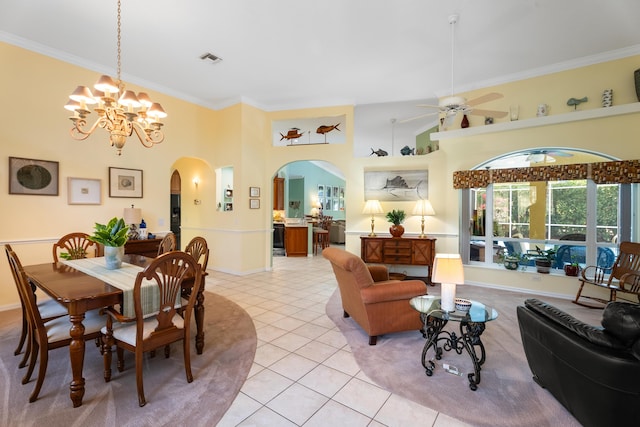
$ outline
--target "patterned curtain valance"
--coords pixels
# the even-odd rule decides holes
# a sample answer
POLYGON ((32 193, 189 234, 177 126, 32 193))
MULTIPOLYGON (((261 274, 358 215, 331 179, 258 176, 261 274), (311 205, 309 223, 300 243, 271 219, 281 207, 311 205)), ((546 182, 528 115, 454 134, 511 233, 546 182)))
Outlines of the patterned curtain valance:
POLYGON ((453 181, 454 189, 473 188, 482 188, 494 183, 571 180, 576 179, 591 179, 598 184, 607 184, 640 183, 640 160, 629 160, 625 161, 618 161, 544 166, 486 170, 455 171, 453 175, 453 181))

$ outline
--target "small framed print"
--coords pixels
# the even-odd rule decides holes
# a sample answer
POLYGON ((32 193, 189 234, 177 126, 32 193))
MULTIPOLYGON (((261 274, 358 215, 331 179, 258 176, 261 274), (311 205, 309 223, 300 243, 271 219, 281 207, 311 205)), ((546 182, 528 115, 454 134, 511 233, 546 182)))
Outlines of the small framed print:
POLYGON ((76 178, 68 177, 68 204, 101 205, 101 180, 97 179, 90 179, 76 178))
POLYGON ((260 187, 250 187, 250 197, 260 197, 260 187))
POLYGON ((143 198, 143 171, 135 169, 128 169, 109 167, 109 197, 116 198, 143 198))
POLYGON ((54 196, 58 196, 59 182, 59 163, 55 161, 50 161, 13 157, 9 157, 9 194, 41 195, 54 196))
POLYGON ((260 200, 258 199, 250 199, 250 209, 259 209, 260 207, 260 200))

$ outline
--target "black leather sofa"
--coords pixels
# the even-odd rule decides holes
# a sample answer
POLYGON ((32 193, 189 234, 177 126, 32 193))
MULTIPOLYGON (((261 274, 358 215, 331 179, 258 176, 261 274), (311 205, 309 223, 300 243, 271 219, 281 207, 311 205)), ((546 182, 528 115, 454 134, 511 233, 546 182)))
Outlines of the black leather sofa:
POLYGON ((545 388, 584 426, 631 426, 640 424, 640 305, 622 302, 610 302, 603 311, 602 326, 589 325, 546 303, 536 299, 527 299, 523 306, 517 306, 517 316, 525 354, 534 379, 539 385, 545 388))

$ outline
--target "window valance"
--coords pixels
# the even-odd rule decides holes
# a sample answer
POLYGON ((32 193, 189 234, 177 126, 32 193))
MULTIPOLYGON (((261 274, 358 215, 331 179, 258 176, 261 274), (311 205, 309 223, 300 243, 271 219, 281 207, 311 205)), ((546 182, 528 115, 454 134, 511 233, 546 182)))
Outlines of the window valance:
POLYGON ((482 188, 494 183, 571 180, 580 179, 590 179, 599 184, 617 184, 640 183, 640 160, 628 160, 624 161, 617 161, 543 166, 499 169, 458 171, 453 172, 453 189, 476 188, 482 188))

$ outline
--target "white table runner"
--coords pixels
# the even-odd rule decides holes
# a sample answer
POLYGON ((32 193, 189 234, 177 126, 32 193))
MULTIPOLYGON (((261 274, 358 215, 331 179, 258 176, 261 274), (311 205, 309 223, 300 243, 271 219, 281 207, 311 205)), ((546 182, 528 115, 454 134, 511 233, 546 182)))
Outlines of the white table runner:
MULTIPOLYGON (((122 315, 130 317, 135 317, 135 313, 133 297, 133 290, 137 274, 144 269, 138 266, 123 262, 120 269, 110 270, 105 267, 105 261, 104 257, 96 257, 94 258, 86 258, 74 260, 61 260, 61 262, 73 268, 86 274, 101 280, 123 291, 123 298, 122 315)), ((153 282, 145 279, 142 284, 141 289, 141 299, 142 307, 145 317, 155 313, 159 304, 158 286, 153 282)))

